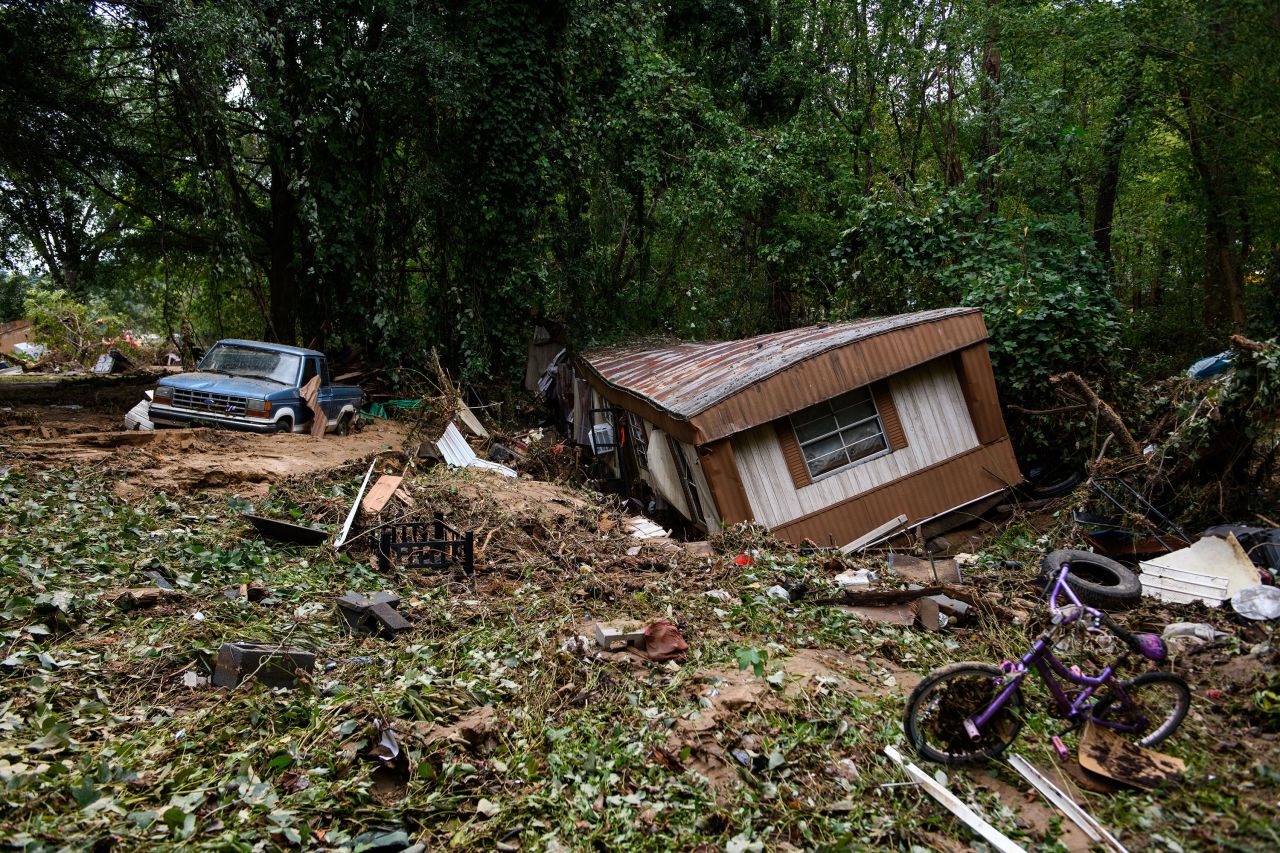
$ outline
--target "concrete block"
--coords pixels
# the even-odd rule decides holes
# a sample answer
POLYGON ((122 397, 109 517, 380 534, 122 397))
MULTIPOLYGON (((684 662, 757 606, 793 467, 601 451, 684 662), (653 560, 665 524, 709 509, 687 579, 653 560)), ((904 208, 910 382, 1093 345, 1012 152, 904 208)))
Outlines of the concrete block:
POLYGON ((298 649, 262 643, 248 642, 223 643, 218 653, 212 683, 218 686, 235 686, 248 678, 256 678, 271 687, 295 687, 299 676, 314 671, 316 658, 314 653, 298 649))

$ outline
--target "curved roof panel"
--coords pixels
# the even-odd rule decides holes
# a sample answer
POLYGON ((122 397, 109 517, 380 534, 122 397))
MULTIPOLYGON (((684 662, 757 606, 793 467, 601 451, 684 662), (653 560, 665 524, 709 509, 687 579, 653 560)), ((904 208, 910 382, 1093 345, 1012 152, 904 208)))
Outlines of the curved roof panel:
MULTIPOLYGON (((977 308, 947 308, 848 322, 824 324, 732 341, 641 340, 589 350, 580 357, 590 370, 608 385, 639 398, 676 419, 689 420, 713 408, 746 389, 815 357, 876 337, 979 313, 977 308)), ((884 376, 915 366, 908 348, 899 360, 891 355, 872 372, 884 376)), ((979 340, 986 339, 985 328, 978 317, 979 340)))

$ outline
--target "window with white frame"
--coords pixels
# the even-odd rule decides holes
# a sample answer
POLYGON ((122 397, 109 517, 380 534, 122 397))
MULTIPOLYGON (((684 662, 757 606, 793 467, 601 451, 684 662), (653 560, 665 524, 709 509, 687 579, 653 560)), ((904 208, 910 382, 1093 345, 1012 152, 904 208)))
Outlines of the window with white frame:
POLYGON ((834 472, 880 454, 888 449, 882 422, 869 388, 862 388, 800 411, 791 417, 792 425, 810 475, 814 478, 834 472))

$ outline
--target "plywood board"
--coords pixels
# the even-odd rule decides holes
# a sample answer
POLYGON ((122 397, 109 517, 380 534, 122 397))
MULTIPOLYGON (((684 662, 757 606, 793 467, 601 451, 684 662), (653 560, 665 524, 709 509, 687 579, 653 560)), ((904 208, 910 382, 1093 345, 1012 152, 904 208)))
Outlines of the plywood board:
POLYGON ((922 584, 947 583, 959 583, 961 579, 957 563, 953 558, 938 558, 931 564, 929 560, 903 554, 891 553, 888 558, 889 566, 895 573, 905 580, 922 584))
POLYGON ((403 477, 392 475, 382 475, 375 483, 364 498, 361 504, 362 511, 371 515, 380 513, 402 482, 403 477))

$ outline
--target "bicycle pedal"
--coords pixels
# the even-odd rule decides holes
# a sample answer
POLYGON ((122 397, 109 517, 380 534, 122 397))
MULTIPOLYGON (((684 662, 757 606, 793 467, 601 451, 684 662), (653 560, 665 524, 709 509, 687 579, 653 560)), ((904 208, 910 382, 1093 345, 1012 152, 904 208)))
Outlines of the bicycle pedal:
POLYGON ((1069 751, 1059 735, 1054 735, 1051 739, 1052 743, 1060 758, 1060 759, 1065 760, 1069 757, 1069 751))
POLYGON ((963 722, 964 727, 971 740, 976 742, 980 739, 981 735, 980 731, 970 718, 966 718, 963 722))

